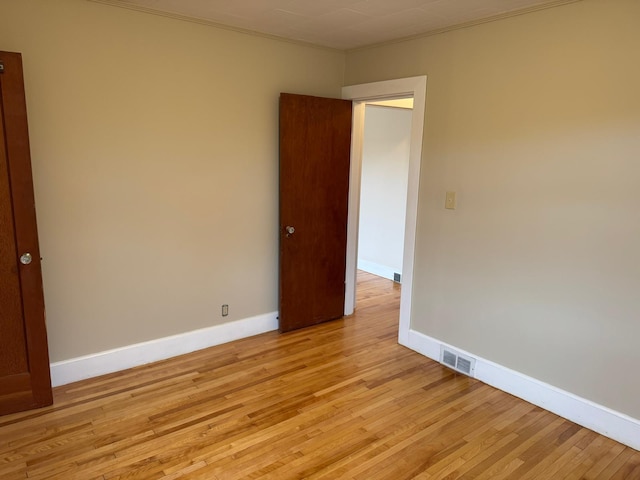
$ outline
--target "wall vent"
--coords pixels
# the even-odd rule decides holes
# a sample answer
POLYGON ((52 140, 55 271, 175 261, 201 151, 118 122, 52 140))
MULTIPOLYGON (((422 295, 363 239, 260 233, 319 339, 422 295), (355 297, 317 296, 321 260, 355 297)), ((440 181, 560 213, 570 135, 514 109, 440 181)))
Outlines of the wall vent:
POLYGON ((393 276, 394 276, 393 281, 397 283, 401 283, 401 274, 399 273, 394 273, 393 276))
POLYGON ((462 354, 448 347, 441 346, 440 361, 443 364, 459 372, 474 378, 476 360, 473 358, 462 354))

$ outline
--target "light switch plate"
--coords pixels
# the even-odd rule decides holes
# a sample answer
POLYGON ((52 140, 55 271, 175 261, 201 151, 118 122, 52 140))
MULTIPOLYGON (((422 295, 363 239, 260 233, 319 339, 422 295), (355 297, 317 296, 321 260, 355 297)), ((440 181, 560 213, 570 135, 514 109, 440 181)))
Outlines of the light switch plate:
POLYGON ((446 209, 450 209, 455 210, 456 208, 456 192, 446 192, 445 207, 446 209))

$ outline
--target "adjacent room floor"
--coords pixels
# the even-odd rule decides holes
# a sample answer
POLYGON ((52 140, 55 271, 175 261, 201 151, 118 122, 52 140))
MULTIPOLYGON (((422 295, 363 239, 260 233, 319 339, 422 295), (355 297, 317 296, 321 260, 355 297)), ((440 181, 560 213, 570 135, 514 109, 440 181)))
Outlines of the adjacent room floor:
POLYGON ((396 344, 400 286, 360 271, 356 314, 351 317, 283 335, 273 332, 142 367, 56 388, 54 407, 0 417, 0 476, 3 480, 32 479, 259 479, 458 479, 640 479, 640 453, 475 380, 456 374, 429 359, 396 344))

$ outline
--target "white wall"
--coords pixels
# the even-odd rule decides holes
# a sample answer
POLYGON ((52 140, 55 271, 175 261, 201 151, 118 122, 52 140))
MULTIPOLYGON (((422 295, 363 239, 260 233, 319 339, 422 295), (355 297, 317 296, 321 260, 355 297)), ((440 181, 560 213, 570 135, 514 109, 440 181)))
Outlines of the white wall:
POLYGON ((358 248, 358 268, 391 279, 394 273, 402 273, 402 267, 409 159, 409 147, 412 111, 407 109, 366 105, 362 167, 358 248))
POLYGON ((23 53, 39 233, 43 262, 44 287, 51 358, 53 362, 277 311, 278 207, 278 99, 280 91, 339 97, 343 83, 344 53, 283 42, 80 0, 22 0, 0 2, 0 49, 23 53), (221 318, 220 305, 230 304, 230 316, 221 318))
POLYGON ((419 75, 428 75, 426 121, 420 187, 412 323, 414 330, 638 419, 640 415, 640 382, 635 381, 634 366, 640 364, 640 305, 637 294, 640 283, 640 161, 640 62, 635 61, 640 47, 640 3, 635 0, 588 0, 433 36, 347 53, 347 85, 419 75), (454 211, 444 209, 445 191, 458 192, 458 208, 454 211))

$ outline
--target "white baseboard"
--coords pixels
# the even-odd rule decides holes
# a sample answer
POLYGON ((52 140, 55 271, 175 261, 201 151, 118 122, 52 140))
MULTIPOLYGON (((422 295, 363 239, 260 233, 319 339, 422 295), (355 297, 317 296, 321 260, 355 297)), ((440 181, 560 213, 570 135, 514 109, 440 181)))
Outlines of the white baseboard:
POLYGON ((390 267, 366 260, 358 259, 357 262, 357 268, 364 271, 390 280, 394 280, 394 273, 401 273, 401 270, 394 269, 390 267))
POLYGON ((475 370, 475 378, 494 387, 520 398, 594 431, 640 451, 640 420, 631 417, 565 391, 523 374, 500 365, 418 332, 410 329, 406 346, 434 360, 439 361, 441 345, 452 348, 476 359, 475 370))
POLYGON ((277 311, 270 313, 158 339, 58 362, 51 363, 51 379, 54 387, 93 377, 118 371, 188 353, 213 346, 278 329, 277 311))

